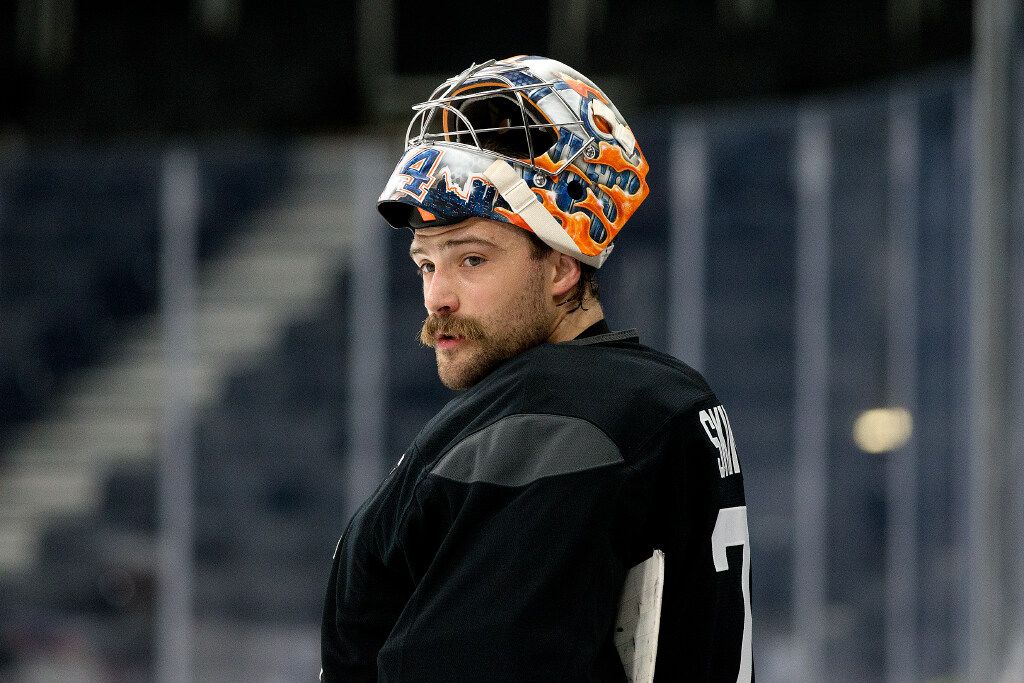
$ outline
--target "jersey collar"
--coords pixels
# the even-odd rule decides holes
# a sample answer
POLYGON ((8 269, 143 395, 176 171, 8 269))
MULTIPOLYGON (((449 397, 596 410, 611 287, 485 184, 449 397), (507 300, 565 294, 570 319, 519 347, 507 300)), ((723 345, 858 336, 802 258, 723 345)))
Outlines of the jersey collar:
POLYGON ((581 336, 574 339, 561 343, 568 345, 590 345, 604 343, 623 341, 630 341, 635 343, 639 343, 639 335, 637 329, 628 329, 621 331, 613 331, 601 334, 592 334, 589 336, 581 336))

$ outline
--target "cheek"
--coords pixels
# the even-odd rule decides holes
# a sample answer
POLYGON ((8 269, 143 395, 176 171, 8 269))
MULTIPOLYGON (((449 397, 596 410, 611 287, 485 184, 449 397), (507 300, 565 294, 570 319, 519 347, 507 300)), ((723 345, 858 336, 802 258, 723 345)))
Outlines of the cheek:
POLYGON ((531 317, 551 304, 551 300, 546 295, 541 278, 537 272, 531 271, 517 273, 516 277, 505 283, 496 293, 496 297, 500 302, 500 306, 507 311, 518 311, 520 316, 525 315, 528 310, 531 317))
POLYGON ((524 308, 536 309, 544 297, 543 282, 540 270, 529 263, 513 268, 495 268, 480 277, 468 277, 462 283, 462 295, 460 299, 460 308, 468 314, 474 314, 484 317, 520 310, 524 308))
POLYGON ((471 272, 465 273, 460 282, 461 300, 461 305, 476 312, 485 313, 503 304, 504 300, 515 292, 515 284, 509 280, 504 272, 497 268, 493 268, 488 271, 471 272))
POLYGON ((468 314, 484 317, 488 317, 500 311, 507 306, 507 299, 509 295, 506 288, 490 282, 475 283, 466 287, 462 302, 462 306, 468 314))

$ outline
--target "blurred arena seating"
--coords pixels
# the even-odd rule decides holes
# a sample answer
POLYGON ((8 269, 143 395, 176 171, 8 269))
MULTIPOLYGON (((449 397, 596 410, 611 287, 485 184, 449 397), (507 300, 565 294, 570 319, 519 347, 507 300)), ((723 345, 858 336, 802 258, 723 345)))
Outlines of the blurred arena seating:
POLYGON ((5 171, 4 228, 0 235, 0 288, 5 324, 0 331, 2 367, 0 378, 0 430, 36 415, 59 381, 72 370, 96 360, 113 335, 110 320, 151 308, 155 304, 159 226, 153 197, 154 165, 113 158, 84 159, 57 153, 5 171), (131 237, 124 234, 124 225, 131 226, 131 237), (83 211, 70 211, 75 206, 88 207, 83 211))
MULTIPOLYGON (((0 231, 11 246, 4 255, 17 262, 24 285, 4 290, 4 307, 24 307, 22 346, 4 329, 12 369, 41 365, 54 379, 37 391, 58 399, 26 406, 18 394, 3 397, 24 412, 7 422, 9 448, 0 482, 0 537, 3 541, 3 595, 0 612, 5 637, 28 646, 30 657, 51 647, 80 647, 123 670, 148 670, 153 648, 154 548, 157 513, 155 449, 165 377, 161 367, 160 324, 154 315, 160 277, 159 266, 161 153, 153 149, 131 161, 81 155, 66 164, 56 154, 49 169, 35 158, 11 165, 3 193, 11 217, 0 231), (42 353, 38 340, 46 335, 78 352, 80 337, 90 339, 77 362, 58 365, 42 353), (91 321, 67 314, 79 308, 93 311, 91 321), (60 278, 72 268, 81 278, 70 284, 60 278), (100 292, 93 282, 110 283, 100 292)), ((196 227, 200 262, 197 387, 200 413, 195 425, 197 500, 197 602, 200 618, 306 621, 319 610, 325 561, 337 536, 337 512, 344 477, 337 476, 344 426, 339 250, 348 238, 343 179, 329 147, 281 149, 205 150, 196 156, 202 210, 196 227)), ((31 386, 35 378, 21 374, 14 383, 31 386)))
MULTIPOLYGON (((160 240, 159 200, 160 158, 158 150, 84 151, 70 148, 44 151, 0 164, 3 187, 3 228, 0 232, 0 302, 4 324, 0 330, 0 439, 12 425, 36 416, 68 373, 99 360, 120 332, 116 325, 155 308, 159 284, 158 255, 160 240)), ((273 154, 243 159, 213 156, 200 160, 206 193, 213 203, 207 207, 208 217, 199 228, 200 257, 210 257, 256 208, 273 198, 281 186, 283 170, 273 154)))

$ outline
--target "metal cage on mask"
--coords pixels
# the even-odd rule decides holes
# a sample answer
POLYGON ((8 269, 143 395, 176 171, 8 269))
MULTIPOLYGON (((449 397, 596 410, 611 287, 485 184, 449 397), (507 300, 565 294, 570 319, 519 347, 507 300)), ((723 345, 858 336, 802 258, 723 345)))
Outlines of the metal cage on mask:
POLYGON ((506 74, 521 72, 523 65, 510 65, 496 70, 492 68, 497 60, 492 59, 479 65, 474 64, 461 73, 438 86, 429 99, 413 106, 414 115, 407 128, 405 144, 406 149, 422 145, 441 144, 486 152, 506 161, 527 165, 533 172, 553 177, 559 174, 595 143, 595 138, 588 133, 581 119, 573 114, 573 109, 556 88, 555 80, 516 85, 510 80, 501 78, 506 74), (514 104, 518 111, 519 121, 507 120, 507 125, 478 127, 464 111, 477 102, 493 101, 496 97, 514 104), (537 157, 546 153, 556 141, 560 127, 572 127, 584 141, 575 152, 567 157, 554 169, 544 168, 536 164, 537 157), (523 92, 546 88, 562 102, 567 115, 573 116, 572 120, 559 122, 541 121, 539 117, 547 118, 523 92), (505 154, 500 146, 485 144, 488 140, 481 141, 481 136, 508 136, 517 132, 522 134, 524 155, 505 154), (536 131, 548 131, 551 144, 539 150, 535 147, 536 131), (487 78, 502 79, 498 82, 468 83, 474 76, 490 68, 487 78), (430 131, 431 124, 439 124, 442 130, 430 131), (412 134, 418 121, 419 134, 412 134), (462 141, 468 136, 472 145, 462 141), (474 92, 462 92, 470 88, 474 92), (451 118, 456 121, 453 128, 451 118))

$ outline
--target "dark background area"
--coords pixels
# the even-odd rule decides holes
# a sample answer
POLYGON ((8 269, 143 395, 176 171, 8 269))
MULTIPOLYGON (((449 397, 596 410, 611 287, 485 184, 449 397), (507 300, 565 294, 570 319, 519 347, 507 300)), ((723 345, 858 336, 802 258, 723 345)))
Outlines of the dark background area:
MULTIPOLYGON (((395 85, 379 75, 438 78, 490 57, 534 52, 562 59, 595 79, 624 78, 637 105, 651 107, 796 96, 842 88, 968 56, 971 42, 971 6, 964 0, 909 2, 873 0, 849 3, 809 3, 781 0, 586 2, 586 17, 572 13, 573 3, 536 2, 520 5, 455 0, 441 4, 399 1, 386 11, 381 4, 312 0, 284 3, 261 0, 228 0, 226 20, 203 19, 209 2, 160 2, 28 0, 4 4, 0 14, 0 76, 5 94, 0 99, 0 132, 37 139, 107 139, 127 135, 166 137, 185 134, 337 132, 370 125, 393 116, 372 103, 378 89, 395 85), (384 50, 379 36, 390 29, 384 50)), ((393 92, 397 112, 427 92, 400 92, 393 92)))

